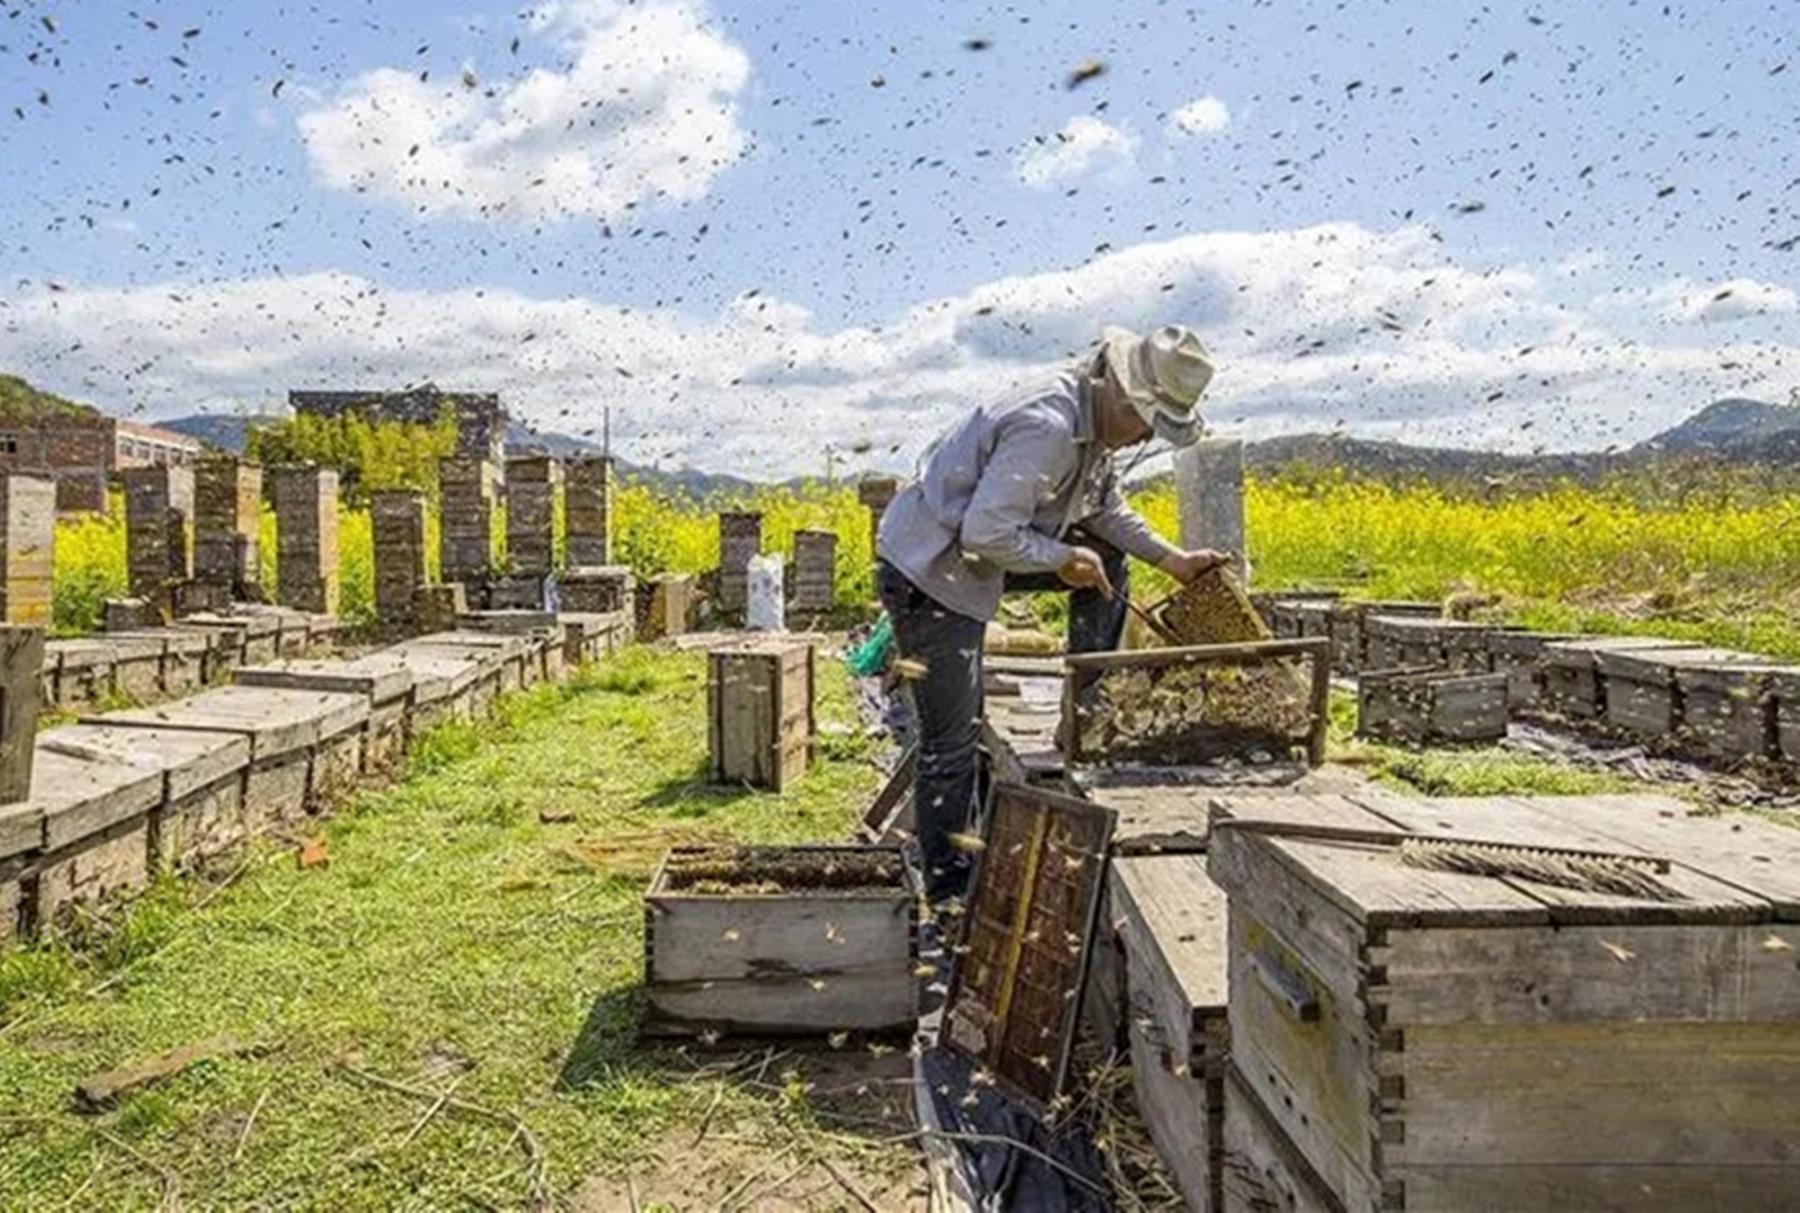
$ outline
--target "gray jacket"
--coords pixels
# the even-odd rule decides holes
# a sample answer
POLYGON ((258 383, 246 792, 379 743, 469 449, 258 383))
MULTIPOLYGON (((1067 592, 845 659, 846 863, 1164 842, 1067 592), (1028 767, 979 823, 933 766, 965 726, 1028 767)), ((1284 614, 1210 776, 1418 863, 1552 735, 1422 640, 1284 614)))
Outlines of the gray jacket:
POLYGON ((1090 382, 1082 367, 1072 367, 1004 401, 978 408, 923 453, 915 477, 905 484, 887 508, 877 537, 877 553, 933 599, 956 613, 989 621, 997 611, 1006 574, 1055 571, 1073 550, 1063 537, 1076 523, 1096 537, 1148 562, 1158 563, 1175 550, 1122 500, 1110 454, 1095 438, 1090 382))

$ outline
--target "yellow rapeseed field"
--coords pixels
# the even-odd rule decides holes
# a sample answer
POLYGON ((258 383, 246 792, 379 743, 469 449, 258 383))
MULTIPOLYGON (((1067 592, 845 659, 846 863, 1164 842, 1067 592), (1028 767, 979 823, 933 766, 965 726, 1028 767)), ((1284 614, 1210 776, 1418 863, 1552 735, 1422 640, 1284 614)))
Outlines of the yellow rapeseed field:
MULTIPOLYGON (((1540 626, 1661 632, 1800 657, 1800 524, 1800 497, 1777 493, 1755 498, 1652 498, 1626 483, 1603 489, 1564 487, 1487 499, 1424 486, 1398 487, 1373 481, 1252 479, 1246 496, 1254 583, 1262 587, 1338 586, 1359 597, 1435 599, 1462 592, 1500 595, 1507 617, 1540 626)), ((791 554, 794 530, 815 526, 838 533, 837 595, 846 606, 871 600, 869 517, 851 485, 814 482, 797 489, 765 489, 729 504, 764 512, 765 550, 791 554)), ((643 484, 627 482, 616 493, 616 557, 640 573, 703 572, 717 565, 719 506, 659 496, 643 484)), ((56 555, 56 620, 62 632, 96 627, 102 599, 125 590, 124 529, 116 500, 110 513, 60 523, 56 555)), ((372 614, 372 545, 367 511, 345 508, 339 524, 344 616, 353 622, 372 614)), ((1174 492, 1165 485, 1138 493, 1134 501, 1161 531, 1176 534, 1174 492)), ((275 554, 272 519, 264 517, 264 582, 272 589, 275 554)), ((1140 598, 1162 591, 1157 575, 1137 580, 1140 598)), ((428 546, 435 562, 435 516, 428 546)))

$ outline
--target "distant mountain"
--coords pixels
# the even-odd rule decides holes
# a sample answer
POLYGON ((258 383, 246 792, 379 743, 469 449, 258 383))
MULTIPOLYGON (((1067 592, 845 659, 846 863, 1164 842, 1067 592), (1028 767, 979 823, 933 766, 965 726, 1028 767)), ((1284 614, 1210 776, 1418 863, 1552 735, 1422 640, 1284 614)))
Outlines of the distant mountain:
POLYGON ((245 449, 247 433, 251 428, 281 422, 283 418, 271 415, 197 414, 157 423, 161 427, 192 437, 210 446, 234 455, 241 455, 245 449))
POLYGON ((1360 439, 1338 434, 1301 434, 1246 443, 1246 463, 1250 468, 1271 471, 1302 465, 1322 470, 1330 469, 1380 478, 1472 479, 1526 475, 1550 478, 1580 478, 1604 470, 1609 457, 1595 454, 1520 455, 1456 448, 1421 447, 1392 441, 1360 439))
POLYGON ((21 378, 0 373, 0 421, 17 423, 38 421, 55 416, 99 416, 99 411, 87 405, 76 403, 34 387, 21 378))
POLYGON ((1650 452, 1716 452, 1725 454, 1750 453, 1767 440, 1800 432, 1800 408, 1793 405, 1774 405, 1743 398, 1717 400, 1676 426, 1640 444, 1638 450, 1650 452))

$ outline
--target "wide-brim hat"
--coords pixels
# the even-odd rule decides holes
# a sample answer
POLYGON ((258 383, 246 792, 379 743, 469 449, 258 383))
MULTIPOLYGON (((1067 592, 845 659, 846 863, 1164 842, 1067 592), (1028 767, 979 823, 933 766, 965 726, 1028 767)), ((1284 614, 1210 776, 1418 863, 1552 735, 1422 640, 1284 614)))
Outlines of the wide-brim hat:
POLYGON ((1200 403, 1215 371, 1214 361, 1197 335, 1185 326, 1164 325, 1145 337, 1115 326, 1103 330, 1103 351, 1108 365, 1133 408, 1159 438, 1177 447, 1190 446, 1200 438, 1203 428, 1200 403))

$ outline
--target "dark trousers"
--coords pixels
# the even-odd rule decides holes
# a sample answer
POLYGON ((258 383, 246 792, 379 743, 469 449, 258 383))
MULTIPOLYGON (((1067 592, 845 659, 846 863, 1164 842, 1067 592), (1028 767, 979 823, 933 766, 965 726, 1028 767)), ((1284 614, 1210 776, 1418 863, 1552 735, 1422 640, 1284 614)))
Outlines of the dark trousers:
MULTIPOLYGON (((876 580, 878 596, 893 622, 899 656, 923 666, 923 675, 908 680, 917 729, 918 765, 915 789, 915 825, 928 899, 935 903, 963 894, 968 880, 969 854, 955 846, 950 837, 968 829, 975 806, 978 782, 978 747, 983 710, 982 649, 986 623, 943 607, 891 565, 879 563, 876 580)), ((1110 600, 1091 588, 1070 592, 1069 647, 1073 653, 1116 650, 1124 629, 1128 570, 1124 554, 1087 536, 1071 537, 1100 553, 1119 598, 1110 600)), ((1007 590, 1067 590, 1052 574, 1007 579, 1007 590)))

